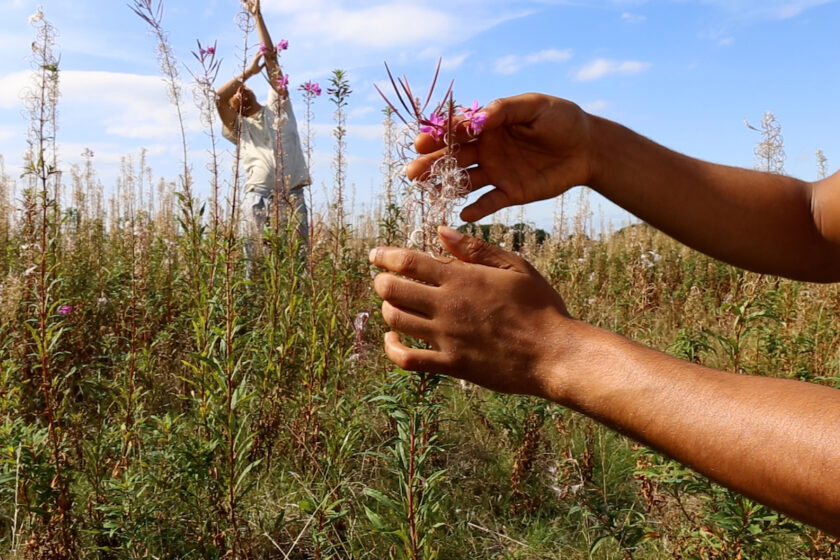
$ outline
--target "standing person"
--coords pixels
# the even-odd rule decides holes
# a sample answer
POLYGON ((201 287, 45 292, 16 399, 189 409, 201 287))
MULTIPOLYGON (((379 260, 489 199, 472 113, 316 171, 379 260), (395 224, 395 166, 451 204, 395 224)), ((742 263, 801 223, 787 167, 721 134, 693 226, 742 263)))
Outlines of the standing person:
MULTIPOLYGON (((246 4, 254 18, 261 43, 259 51, 242 74, 233 78, 217 90, 217 109, 222 121, 224 137, 239 146, 241 159, 246 171, 245 194, 242 206, 249 240, 245 247, 252 259, 254 255, 254 241, 260 238, 272 215, 279 215, 282 222, 292 217, 298 221, 298 231, 304 243, 308 243, 308 223, 303 188, 311 183, 288 91, 288 76, 283 74, 277 59, 277 53, 261 13, 259 0, 249 0, 246 4), (270 87, 265 105, 258 103, 254 92, 244 84, 247 80, 260 73, 264 68, 267 72, 267 79, 270 87), (276 210, 272 208, 272 204, 280 204, 276 210)), ((285 42, 281 42, 278 48, 285 49, 285 42)))
MULTIPOLYGON (((711 479, 790 516, 840 537, 840 390, 794 380, 727 373, 680 360, 570 317, 562 298, 528 262, 493 245, 443 227, 438 232, 444 244, 456 258, 447 262, 422 253, 399 248, 376 248, 371 253, 372 263, 388 272, 377 275, 373 287, 383 299, 382 317, 393 330, 385 335, 385 353, 400 367, 457 376, 497 391, 540 396, 572 408, 678 460, 711 479), (405 347, 398 332, 427 341, 429 350, 405 347)), ((478 138, 456 133, 458 163, 468 169, 472 190, 493 186, 462 212, 462 219, 472 222, 505 207, 558 196, 575 185, 587 185, 677 240, 712 256, 750 270, 813 282, 840 282, 840 172, 812 184, 789 177, 705 162, 669 150, 616 123, 590 115, 571 102, 537 93, 493 101, 486 109, 486 125, 478 138)), ((427 133, 415 139, 420 156, 407 167, 409 177, 422 176, 446 149, 427 133)))

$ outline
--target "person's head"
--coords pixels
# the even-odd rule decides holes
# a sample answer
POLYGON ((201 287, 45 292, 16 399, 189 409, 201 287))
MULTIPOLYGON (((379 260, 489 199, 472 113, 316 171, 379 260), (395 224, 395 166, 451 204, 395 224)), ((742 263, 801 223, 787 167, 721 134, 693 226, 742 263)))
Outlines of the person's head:
POLYGON ((242 115, 249 116, 257 111, 260 106, 253 91, 244 85, 241 85, 230 99, 229 103, 233 110, 242 115))

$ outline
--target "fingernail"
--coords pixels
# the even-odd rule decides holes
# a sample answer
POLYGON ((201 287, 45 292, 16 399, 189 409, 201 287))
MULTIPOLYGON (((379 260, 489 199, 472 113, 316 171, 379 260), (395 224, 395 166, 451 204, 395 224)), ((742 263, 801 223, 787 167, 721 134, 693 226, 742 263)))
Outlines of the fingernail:
POLYGON ((378 251, 378 248, 374 248, 370 250, 369 255, 369 262, 374 263, 375 263, 378 251))
POLYGON ((454 229, 447 226, 438 226, 438 235, 445 241, 451 244, 457 244, 463 238, 463 234, 454 229))

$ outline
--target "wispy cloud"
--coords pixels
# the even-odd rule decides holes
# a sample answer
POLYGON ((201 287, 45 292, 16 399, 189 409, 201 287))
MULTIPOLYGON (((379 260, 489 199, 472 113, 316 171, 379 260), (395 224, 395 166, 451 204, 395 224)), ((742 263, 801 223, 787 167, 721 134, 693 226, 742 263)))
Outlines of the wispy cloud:
POLYGON ((650 68, 651 64, 646 62, 636 61, 616 61, 607 59, 599 58, 579 69, 575 74, 575 78, 580 81, 591 81, 599 79, 609 75, 618 74, 626 75, 637 74, 650 68))
POLYGON ((640 24, 646 21, 646 16, 640 14, 636 14, 628 12, 623 12, 621 16, 622 20, 630 24, 640 24))
POLYGON ((495 66, 496 72, 507 75, 513 74, 525 67, 543 63, 556 63, 568 61, 572 57, 572 53, 571 49, 557 50, 559 49, 548 49, 526 55, 508 55, 497 60, 495 66))
POLYGON ((609 102, 605 100, 597 100, 584 103, 581 106, 586 112, 591 113, 601 113, 609 107, 609 102))
POLYGON ((289 29, 305 29, 307 36, 318 37, 321 42, 329 44, 347 43, 369 49, 381 49, 433 44, 442 45, 461 43, 473 36, 506 21, 530 14, 512 5, 507 13, 498 9, 482 8, 473 3, 463 6, 471 12, 469 25, 465 26, 461 11, 451 3, 435 2, 408 2, 400 0, 390 0, 382 2, 370 2, 361 7, 354 3, 332 0, 275 0, 263 2, 264 11, 283 15, 289 29))

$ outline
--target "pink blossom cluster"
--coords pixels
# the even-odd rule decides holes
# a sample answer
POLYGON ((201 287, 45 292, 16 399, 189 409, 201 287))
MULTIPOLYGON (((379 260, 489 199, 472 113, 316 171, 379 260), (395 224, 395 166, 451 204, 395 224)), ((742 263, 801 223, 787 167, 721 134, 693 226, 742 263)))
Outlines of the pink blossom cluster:
MULTIPOLYGON (((287 39, 281 39, 274 48, 279 51, 287 50, 289 43, 287 39)), ((259 47, 258 52, 263 55, 271 52, 271 48, 264 43, 260 43, 259 47)))
POLYGON ((322 90, 317 82, 307 81, 299 86, 299 90, 303 92, 306 96, 311 97, 317 97, 322 94, 322 90))
MULTIPOLYGON (((470 107, 460 106, 457 111, 457 116, 461 118, 455 124, 459 125, 463 124, 471 135, 476 136, 480 134, 486 122, 486 114, 476 99, 470 107)), ((437 142, 445 137, 448 125, 446 116, 438 112, 433 112, 429 117, 421 120, 420 132, 430 134, 437 142)))

